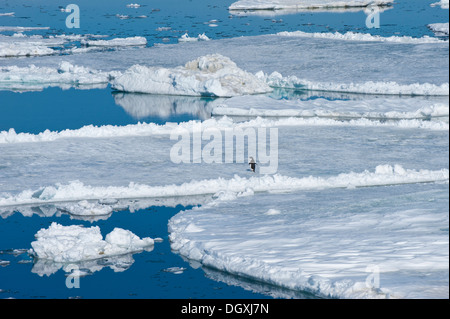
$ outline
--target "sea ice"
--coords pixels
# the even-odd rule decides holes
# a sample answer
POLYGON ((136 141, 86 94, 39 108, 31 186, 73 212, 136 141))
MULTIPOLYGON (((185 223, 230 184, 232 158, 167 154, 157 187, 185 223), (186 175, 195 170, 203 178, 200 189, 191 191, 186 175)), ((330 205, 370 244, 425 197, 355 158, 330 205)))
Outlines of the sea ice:
POLYGON ((116 228, 103 239, 102 235, 98 226, 87 228, 75 225, 69 226, 63 226, 53 222, 49 228, 39 230, 35 236, 37 240, 31 243, 32 248, 31 253, 42 259, 51 260, 55 262, 74 262, 102 258, 110 256, 120 255, 143 250, 147 247, 155 245, 153 239, 149 238, 140 238, 128 230, 116 228))
POLYGON ((448 22, 446 23, 437 23, 429 24, 428 27, 434 32, 438 35, 448 36, 449 34, 449 24, 448 22))
POLYGON ((189 42, 204 41, 208 41, 210 40, 206 35, 205 33, 197 35, 199 36, 197 37, 189 37, 188 33, 183 34, 178 40, 178 42, 189 42))
MULTIPOLYGON (((294 192, 290 194, 265 194, 214 203, 177 214, 169 222, 171 247, 182 255, 218 270, 270 284, 332 298, 448 298, 449 291, 448 280, 448 183, 423 185, 401 185, 375 188, 343 189, 294 192), (192 232, 188 228, 195 228, 202 231, 192 232)), ((383 174, 392 172, 392 167, 380 167, 376 170, 383 174)))
POLYGON ((223 115, 235 117, 256 117, 260 116, 267 117, 297 117, 338 118, 350 119, 355 118, 378 119, 428 119, 436 117, 449 117, 449 106, 448 102, 436 100, 422 99, 418 97, 410 98, 370 98, 351 100, 330 100, 321 98, 309 100, 275 100, 266 96, 257 95, 259 96, 246 96, 234 97, 213 105, 212 115, 217 116, 223 115))
POLYGON ((37 56, 52 55, 58 52, 53 47, 60 47, 64 44, 65 40, 61 38, 52 37, 46 38, 39 35, 27 36, 22 33, 16 33, 11 36, 0 35, 0 57, 10 57, 33 56, 37 56))
MULTIPOLYGON (((208 82, 203 75, 199 80, 186 75, 199 75, 203 72, 186 71, 181 66, 188 60, 208 56, 213 53, 228 57, 241 69, 246 70, 252 77, 258 75, 260 81, 266 82, 263 86, 270 85, 278 87, 325 91, 404 95, 448 95, 448 41, 429 37, 416 38, 404 37, 381 37, 363 34, 349 33, 344 34, 330 33, 321 34, 298 32, 205 41, 200 45, 197 41, 171 45, 158 45, 148 48, 128 49, 112 52, 89 52, 82 54, 46 57, 31 57, 25 61, 6 59, 4 66, 28 67, 33 64, 39 67, 57 68, 59 63, 64 61, 100 72, 118 71, 123 72, 134 65, 141 65, 134 70, 129 70, 127 76, 135 80, 134 89, 147 92, 149 88, 143 87, 142 79, 136 79, 147 73, 161 87, 154 92, 181 94, 213 94, 206 89, 197 87, 187 93, 183 85, 205 84, 209 86, 217 82, 217 78, 208 82), (183 82, 181 84, 170 82, 174 78, 183 82), (322 56, 332 56, 334 59, 323 59, 322 56), (138 70, 144 74, 130 74, 138 70), (153 67, 147 66, 150 62, 153 67), (351 56, 346 53, 353 52, 351 56)), ((234 72, 232 79, 238 87, 249 78, 238 78, 242 75, 234 72)))
POLYGON ((39 67, 32 65, 25 67, 10 66, 0 67, 0 88, 9 89, 27 90, 32 89, 41 89, 50 86, 60 86, 58 87, 83 85, 90 86, 98 84, 107 84, 111 76, 117 75, 117 72, 104 72, 90 69, 86 67, 74 65, 66 61, 62 61, 57 68, 43 67, 39 67))
POLYGON ((166 68, 150 67, 139 65, 135 65, 111 81, 112 88, 119 91, 156 94, 227 97, 248 94, 255 94, 271 92, 272 90, 269 86, 253 75, 237 67, 235 63, 228 58, 218 54, 207 55, 186 63, 185 67, 179 67, 171 69, 166 68))
POLYGON ((441 6, 442 9, 449 9, 449 0, 440 0, 440 1, 432 3, 431 6, 441 6))
POLYGON ((231 10, 268 10, 291 9, 311 9, 334 8, 363 7, 370 5, 385 5, 392 4, 394 0, 322 0, 241 0, 232 4, 229 8, 231 10))
POLYGON ((136 37, 120 38, 116 38, 109 40, 87 40, 85 39, 81 40, 81 44, 84 45, 88 46, 107 47, 111 47, 134 46, 145 46, 147 43, 147 39, 144 37, 138 36, 134 36, 136 37))
MULTIPOLYGON (((203 130, 209 127, 220 130, 237 129, 251 127, 285 127, 308 126, 326 126, 349 127, 382 127, 405 128, 415 128, 442 131, 449 131, 449 126, 448 122, 442 121, 425 121, 414 119, 411 120, 405 119, 399 121, 385 122, 363 118, 359 118, 348 121, 341 121, 333 119, 321 118, 299 118, 291 117, 276 119, 267 119, 258 117, 252 120, 244 122, 235 121, 227 116, 220 118, 212 118, 202 122, 194 121, 184 122, 179 124, 171 123, 160 125, 153 123, 144 123, 132 124, 121 126, 108 125, 100 126, 87 125, 79 129, 72 130, 68 129, 59 132, 47 130, 38 134, 24 133, 18 133, 13 129, 0 132, 0 144, 32 143, 49 142, 55 141, 60 139, 75 138, 106 138, 121 137, 169 135, 176 130, 192 132, 196 130, 203 130)), ((434 114, 445 115, 445 108, 438 106, 435 108, 423 108, 423 112, 428 115, 434 114)), ((226 112, 226 108, 220 109, 226 112)), ((414 113, 417 115, 421 113, 414 113)))
POLYGON ((352 32, 350 31, 343 34, 338 32, 332 33, 311 33, 300 31, 295 31, 289 32, 283 31, 285 32, 280 32, 276 35, 290 37, 313 38, 328 39, 346 41, 352 41, 375 42, 383 42, 413 44, 436 43, 444 43, 449 42, 443 40, 431 37, 425 36, 420 38, 416 38, 408 36, 394 36, 386 37, 375 35, 360 33, 352 32))
MULTIPOLYGON (((225 192, 240 193, 244 194, 250 191, 251 194, 261 192, 286 191, 365 187, 417 183, 440 182, 448 182, 449 176, 448 169, 434 170, 416 170, 406 169, 399 165, 378 165, 373 172, 366 171, 359 173, 352 172, 329 177, 321 177, 311 176, 302 178, 285 176, 278 174, 247 178, 235 175, 232 179, 219 178, 215 179, 194 180, 176 185, 153 186, 142 184, 131 183, 126 187, 98 187, 86 185, 79 181, 75 181, 65 185, 48 186, 36 191, 26 190, 17 195, 0 198, 0 206, 8 206, 51 203, 80 200, 90 200, 108 198, 121 199, 211 195, 219 194, 225 192)), ((82 204, 89 208, 91 204, 82 204)), ((80 206, 75 209, 80 210, 80 206)))

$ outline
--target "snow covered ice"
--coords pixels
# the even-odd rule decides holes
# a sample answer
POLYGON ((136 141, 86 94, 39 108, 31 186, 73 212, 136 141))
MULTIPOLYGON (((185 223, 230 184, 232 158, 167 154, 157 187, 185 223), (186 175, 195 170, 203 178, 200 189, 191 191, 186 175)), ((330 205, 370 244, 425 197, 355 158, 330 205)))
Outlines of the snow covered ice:
MULTIPOLYGON (((150 27, 161 37, 173 32, 173 44, 153 44, 148 38, 124 33, 108 37, 97 35, 30 35, 23 32, 48 31, 47 27, 0 26, 0 32, 9 32, 13 35, 0 35, 0 90, 21 92, 54 88, 103 88, 119 110, 136 120, 133 124, 83 124, 74 128, 48 129, 33 132, 11 127, 0 130, 0 216, 5 220, 14 217, 40 217, 52 220, 32 234, 26 250, 33 258, 33 274, 51 276, 61 268, 70 275, 69 263, 77 263, 82 275, 90 275, 108 265, 115 272, 131 268, 134 253, 152 250, 160 240, 119 225, 108 231, 96 224, 153 206, 195 206, 175 214, 167 223, 171 249, 197 267, 206 265, 205 274, 217 270, 233 285, 249 287, 238 278, 247 278, 254 283, 252 290, 276 298, 291 298, 299 292, 311 293, 314 297, 339 298, 448 298, 448 235, 449 129, 448 22, 430 21, 422 25, 426 36, 378 35, 370 29, 359 33, 345 30, 340 32, 266 31, 271 34, 227 38, 199 27, 188 30, 168 23, 150 27), (192 139, 210 128, 220 132, 277 128, 279 160, 277 173, 271 174, 251 173, 246 162, 176 163, 170 159, 174 131, 187 133, 192 139), (179 122, 136 123, 150 116, 166 119, 172 115, 193 119, 179 122)), ((373 4, 395 8, 394 1, 240 0, 224 8, 230 20, 246 19, 246 13, 233 16, 236 10, 300 10, 340 8, 344 11, 373 4)), ((130 18, 132 10, 147 14, 147 4, 122 3, 122 11, 109 14, 114 23, 138 22, 130 18)), ((181 278, 192 270, 185 264, 160 267, 162 275, 181 278)), ((199 26, 221 28, 227 22, 209 17, 199 26)), ((448 1, 425 4, 430 11, 448 7, 448 1)), ((14 19, 7 8, 1 19, 14 19)), ((201 148, 211 141, 200 139, 201 148)))
POLYGON ((288 117, 341 118, 395 119, 426 119, 449 116, 449 105, 444 98, 434 102, 427 99, 415 98, 379 98, 375 99, 367 98, 360 100, 338 100, 332 101, 322 98, 304 101, 300 100, 275 100, 265 96, 243 96, 241 97, 235 97, 213 106, 212 115, 219 115, 253 117, 263 116, 266 117, 288 117))
POLYGON ((137 37, 121 38, 116 38, 109 40, 89 40, 83 39, 81 42, 82 45, 92 46, 107 47, 133 46, 144 46, 148 43, 145 37, 135 36, 137 37))
MULTIPOLYGON (((118 71, 123 74, 110 82, 116 89, 136 92, 166 94, 230 96, 268 92, 267 86, 287 88, 372 94, 415 95, 448 95, 448 46, 448 41, 430 37, 415 38, 399 36, 383 37, 352 33, 326 33, 284 32, 279 34, 217 40, 188 42, 177 45, 161 45, 153 47, 113 52, 90 52, 63 56, 31 58, 25 61, 4 61, 4 70, 0 74, 0 86, 6 86, 10 81, 2 73, 9 73, 8 66, 27 67, 31 64, 36 66, 57 69, 62 62, 92 70, 100 75, 118 71), (212 65, 220 61, 221 69, 202 69, 195 65, 185 66, 188 61, 198 61, 212 65), (155 82, 152 86, 143 84, 145 80, 155 82), (317 59, 322 56, 333 56, 333 59, 317 59), (354 53, 350 59, 347 54, 350 49, 354 53), (327 72, 316 72, 320 68, 327 72), (247 82, 239 81, 240 76, 247 82), (256 57, 252 52, 260 52, 256 57), (223 82, 230 79, 228 83, 223 82)), ((47 82, 43 75, 41 82, 47 82)))
POLYGON ((273 89, 253 75, 237 67, 235 63, 228 58, 217 54, 200 57, 195 60, 187 62, 184 67, 180 67, 172 69, 149 67, 138 65, 133 66, 120 76, 116 77, 112 82, 112 88, 121 91, 130 92, 173 95, 202 96, 209 96, 226 97, 249 94, 259 94, 269 92, 273 89))
POLYGON ((56 262, 73 262, 85 260, 95 259, 141 251, 147 247, 155 244, 153 238, 145 238, 141 239, 131 232, 120 228, 116 228, 103 239, 99 227, 95 226, 88 228, 74 225, 70 226, 63 226, 53 222, 49 229, 41 229, 35 236, 37 240, 31 243, 32 251, 38 258, 43 259, 52 260, 56 262))
POLYGON ((448 183, 440 185, 409 185, 381 188, 366 188, 347 190, 325 190, 286 194, 256 195, 249 197, 238 197, 234 200, 181 213, 171 219, 170 224, 172 247, 185 256, 199 261, 203 264, 224 271, 296 290, 311 291, 325 297, 352 298, 430 298, 448 296, 448 227, 448 201, 439 199, 448 199, 448 183), (319 204, 325 194, 327 201, 319 204), (396 195, 396 191, 401 191, 401 196, 396 195), (378 281, 370 280, 375 277, 378 281))
POLYGON ((449 34, 449 24, 448 22, 446 23, 437 23, 429 24, 428 27, 434 32, 438 35, 444 35, 448 36, 449 34))
POLYGON ((270 0, 241 0, 232 4, 229 8, 231 10, 267 10, 290 9, 310 9, 333 8, 363 7, 370 5, 383 5, 392 4, 394 0, 347 0, 345 1, 337 0, 270 0))

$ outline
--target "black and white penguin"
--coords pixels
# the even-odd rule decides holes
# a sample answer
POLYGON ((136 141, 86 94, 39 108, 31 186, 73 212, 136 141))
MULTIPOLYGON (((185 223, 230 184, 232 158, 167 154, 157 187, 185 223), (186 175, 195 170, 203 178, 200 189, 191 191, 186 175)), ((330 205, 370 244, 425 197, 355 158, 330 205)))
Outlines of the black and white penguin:
POLYGON ((255 172, 256 167, 256 163, 254 159, 252 158, 254 157, 250 157, 250 159, 249 164, 252 171, 255 172))

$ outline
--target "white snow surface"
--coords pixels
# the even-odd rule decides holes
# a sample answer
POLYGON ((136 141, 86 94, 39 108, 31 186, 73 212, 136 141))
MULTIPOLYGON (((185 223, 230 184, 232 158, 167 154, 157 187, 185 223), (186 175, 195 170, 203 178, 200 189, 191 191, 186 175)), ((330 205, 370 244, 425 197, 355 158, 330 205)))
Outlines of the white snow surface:
POLYGON ((0 88, 7 89, 41 89, 50 86, 68 87, 81 85, 90 86, 101 84, 107 84, 111 76, 117 75, 117 72, 103 72, 98 70, 94 70, 87 67, 74 65, 66 61, 62 61, 57 68, 45 67, 39 67, 32 65, 25 67, 10 66, 0 67, 0 88))
POLYGON ((56 53, 57 51, 50 47, 56 47, 60 46, 65 42, 64 39, 52 37, 53 38, 45 38, 41 36, 37 35, 31 36, 27 36, 22 33, 16 33, 11 36, 0 35, 0 57, 13 57, 32 56, 36 56, 51 55, 56 53))
POLYGON ((312 9, 352 7, 364 7, 370 5, 385 5, 393 3, 393 0, 328 0, 241 0, 232 4, 229 8, 231 10, 268 10, 291 9, 312 9))
POLYGON ((255 75, 272 87, 280 88, 305 89, 317 91, 338 92, 369 94, 402 95, 428 95, 445 96, 449 94, 449 82, 438 85, 426 83, 422 84, 417 83, 411 84, 399 84, 395 82, 375 82, 371 81, 363 83, 357 83, 339 84, 332 82, 320 82, 312 81, 294 76, 290 76, 286 77, 277 72, 267 74, 260 72, 255 75))
POLYGON ((133 46, 145 46, 147 43, 147 39, 144 37, 138 36, 134 36, 136 37, 120 38, 116 38, 108 40, 89 40, 83 39, 81 42, 82 45, 92 46, 109 47, 133 46))
MULTIPOLYGON (((244 122, 239 122, 225 116, 222 118, 212 118, 202 122, 196 121, 183 122, 179 124, 171 123, 160 125, 153 123, 142 123, 119 126, 110 125, 98 126, 89 125, 75 130, 67 129, 59 132, 47 130, 38 134, 24 133, 16 133, 14 129, 0 132, 0 144, 52 142, 60 139, 75 138, 98 138, 144 136, 165 135, 169 135, 177 131, 186 131, 191 132, 200 131, 210 128, 221 130, 229 130, 250 127, 279 127, 314 126, 361 127, 379 127, 412 128, 427 129, 441 131, 449 131, 449 126, 448 121, 422 121, 415 118, 391 122, 384 122, 363 118, 359 118, 348 121, 341 121, 333 119, 321 118, 317 117, 313 118, 298 118, 292 117, 277 119, 266 119, 259 117, 255 119, 244 122)), ((426 107, 411 114, 406 113, 406 118, 413 116, 422 117, 418 115, 425 114, 425 118, 432 115, 442 115, 446 114, 446 108, 442 104, 435 107, 426 107)), ((394 112, 389 114, 395 119, 396 116, 402 117, 404 115, 394 112)), ((229 115, 235 115, 241 111, 235 109, 228 113, 235 113, 229 115)), ((273 111, 278 116, 283 115, 283 112, 273 111)), ((216 110, 222 110, 226 113, 227 108, 216 108, 216 110)), ((245 111, 241 114, 249 115, 250 112, 245 111)), ((336 117, 346 117, 345 113, 336 117)), ((376 114, 381 119, 387 117, 376 114)), ((292 116, 292 111, 288 111, 290 116, 292 116)), ((312 114, 309 110, 306 114, 312 114)))
POLYGON ((440 0, 440 1, 432 3, 431 6, 441 6, 442 9, 449 9, 449 0, 440 0))
POLYGON ((144 250, 146 247, 155 245, 153 238, 140 238, 128 230, 116 228, 113 231, 106 235, 104 240, 98 225, 87 228, 78 225, 64 226, 53 222, 49 228, 39 230, 35 236, 37 240, 31 243, 32 249, 32 253, 41 259, 50 260, 63 263, 95 259, 131 253, 144 250))
POLYGON ((218 54, 207 55, 186 63, 184 67, 179 67, 171 69, 135 65, 116 78, 111 82, 112 88, 121 91, 143 93, 175 95, 230 97, 240 95, 265 93, 273 91, 268 85, 253 75, 237 67, 235 63, 228 58, 218 54))
POLYGON ((343 34, 338 32, 330 33, 311 33, 300 31, 294 31, 290 32, 284 31, 285 32, 280 32, 276 35, 290 37, 315 38, 328 39, 346 41, 353 41, 376 42, 407 43, 417 44, 424 43, 442 43, 449 42, 443 40, 431 37, 425 36, 420 38, 416 38, 408 36, 397 36, 383 37, 378 35, 374 35, 361 33, 352 32, 350 31, 343 34))
POLYGON ((185 33, 177 40, 180 42, 188 42, 205 41, 209 41, 210 39, 211 38, 207 37, 205 33, 201 34, 200 34, 196 37, 191 37, 187 34, 189 33, 185 33))
POLYGON ((311 100, 275 100, 266 96, 242 96, 232 98, 214 106, 212 110, 212 115, 220 115, 254 117, 260 116, 267 117, 302 117, 337 118, 355 118, 378 119, 427 119, 435 117, 449 117, 449 102, 434 102, 426 99, 414 98, 369 98, 357 100, 330 100, 322 98, 311 100))
MULTIPOLYGON (((79 181, 74 181, 66 185, 61 184, 45 187, 38 190, 26 190, 16 195, 0 198, 0 206, 6 206, 53 203, 70 201, 102 199, 107 198, 120 199, 166 197, 208 195, 234 193, 252 194, 256 192, 285 191, 363 187, 417 183, 440 182, 448 182, 449 176, 449 169, 443 169, 434 171, 428 170, 414 170, 406 169, 399 165, 378 165, 373 172, 367 171, 359 173, 350 172, 326 178, 312 176, 300 178, 285 176, 277 174, 246 178, 236 175, 230 179, 223 178, 204 180, 194 180, 181 184, 159 186, 131 183, 126 187, 98 187, 86 185, 79 181)), ((83 206, 90 206, 86 202, 83 206)))
POLYGON ((449 34, 449 24, 448 22, 446 23, 437 23, 429 24, 428 27, 434 32, 438 35, 444 35, 448 36, 449 34))
MULTIPOLYGON (((58 209, 67 212, 72 215, 81 216, 103 216, 112 214, 113 209, 111 205, 104 205, 104 203, 108 203, 108 201, 90 202, 86 200, 83 200, 76 203, 71 203, 64 205, 58 206, 58 209)), ((115 201, 111 201, 111 203, 115 204, 115 201)))
POLYGON ((342 189, 294 192, 290 194, 271 194, 248 196, 238 195, 231 201, 220 201, 178 214, 169 221, 171 247, 185 257, 198 261, 203 265, 236 275, 294 290, 309 292, 324 297, 343 298, 449 298, 448 276, 449 247, 448 234, 448 184, 408 185, 374 188, 342 189))
MULTIPOLYGON (((56 69, 61 62, 67 62, 73 65, 86 67, 99 73, 112 71, 127 72, 127 79, 133 79, 132 83, 120 83, 138 91, 183 94, 211 94, 210 90, 217 89, 220 82, 219 75, 229 70, 235 86, 240 88, 240 84, 251 78, 251 83, 256 83, 254 77, 266 83, 261 87, 270 86, 313 90, 378 94, 411 95, 448 95, 448 41, 427 37, 420 38, 398 37, 384 38, 370 35, 351 33, 342 34, 330 33, 321 34, 298 32, 291 32, 271 35, 204 41, 199 45, 198 41, 172 45, 158 45, 150 48, 128 49, 112 52, 90 52, 65 56, 39 57, 30 57, 26 61, 6 59, 2 61, 4 66, 28 67, 32 64, 38 67, 46 67, 56 69), (220 71, 204 74, 198 70, 189 70, 180 66, 191 60, 201 59, 212 55, 219 55, 230 58, 236 66, 231 63, 220 71), (152 89, 147 88, 142 81, 147 76, 158 84, 152 89), (180 85, 167 82, 175 78, 181 81, 180 85), (333 56, 335 59, 322 59, 321 56, 333 56), (355 52, 352 56, 348 56, 348 51, 355 52)), ((251 85, 247 85, 250 90, 219 93, 235 94, 255 91, 251 85)), ((46 82, 45 76, 41 76, 41 81, 46 82)))

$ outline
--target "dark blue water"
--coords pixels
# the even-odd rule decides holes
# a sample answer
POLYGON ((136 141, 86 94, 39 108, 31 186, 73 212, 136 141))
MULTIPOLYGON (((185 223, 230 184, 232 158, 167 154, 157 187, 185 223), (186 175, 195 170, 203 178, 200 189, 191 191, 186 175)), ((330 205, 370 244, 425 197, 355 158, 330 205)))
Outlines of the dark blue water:
POLYGON ((15 12, 15 17, 0 17, 0 26, 50 27, 50 30, 35 31, 42 34, 96 34, 114 37, 145 36, 151 45, 155 43, 176 43, 178 38, 187 31, 192 37, 205 32, 208 37, 215 39, 242 36, 266 34, 284 31, 327 32, 343 32, 352 31, 383 35, 383 36, 400 35, 419 37, 426 35, 433 36, 432 32, 426 27, 427 23, 448 22, 448 11, 438 7, 430 7, 432 1, 416 0, 397 0, 392 8, 381 13, 380 18, 380 28, 368 29, 365 22, 367 16, 364 11, 336 13, 332 12, 302 12, 294 14, 275 15, 271 16, 244 14, 237 15, 227 9, 235 0, 140 0, 141 8, 127 8, 125 4, 134 2, 103 0, 92 1, 88 0, 50 0, 35 2, 11 0, 0 0, 0 12, 15 12), (80 29, 68 29, 64 23, 69 13, 61 12, 61 9, 71 3, 76 3, 80 9, 80 29), (117 15, 129 17, 121 20, 117 15), (170 28, 162 31, 158 28, 170 28))
MULTIPOLYGON (((24 217, 21 213, 16 213, 0 222, 0 261, 10 261, 8 265, 0 267, 0 298, 166 298, 267 298, 266 295, 251 292, 238 287, 209 279, 201 268, 194 269, 178 255, 171 253, 167 230, 167 220, 185 207, 179 206, 175 208, 159 207, 152 207, 132 213, 128 210, 114 213, 109 219, 93 223, 84 221, 73 221, 67 214, 59 217, 40 217, 36 214, 30 217, 24 217), (131 231, 140 237, 164 238, 162 243, 156 243, 152 251, 139 253, 132 255, 134 262, 123 266, 123 262, 114 265, 118 268, 122 267, 123 271, 115 272, 110 268, 108 259, 98 260, 96 269, 104 265, 103 269, 81 278, 79 288, 67 288, 66 283, 66 273, 61 269, 51 275, 47 275, 37 272, 30 256, 26 252, 19 255, 13 255, 11 249, 29 249, 35 233, 40 229, 49 227, 52 221, 64 225, 83 225, 87 227, 94 225, 99 226, 104 236, 116 227, 120 227, 131 231), (181 267, 185 269, 180 275, 166 270, 172 267, 181 267)), ((80 265, 81 269, 86 266, 80 265)))
MULTIPOLYGON (((158 104, 158 96, 143 95, 142 99, 148 104, 141 105, 138 111, 128 110, 116 103, 115 95, 127 96, 132 97, 138 94, 113 93, 109 87, 104 89, 98 89, 82 90, 74 88, 65 90, 58 88, 48 88, 40 92, 22 92, 0 91, 0 132, 13 128, 17 133, 24 132, 36 134, 46 130, 55 131, 61 131, 67 129, 77 129, 87 125, 99 126, 104 125, 126 125, 141 122, 163 124, 167 122, 180 122, 203 118, 194 112, 186 114, 177 112, 177 101, 176 97, 164 104, 158 104)), ((212 99, 204 98, 186 98, 198 101, 200 105, 205 105, 212 99)))

